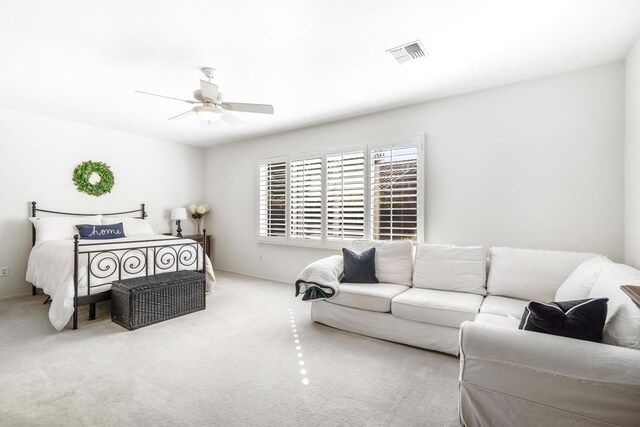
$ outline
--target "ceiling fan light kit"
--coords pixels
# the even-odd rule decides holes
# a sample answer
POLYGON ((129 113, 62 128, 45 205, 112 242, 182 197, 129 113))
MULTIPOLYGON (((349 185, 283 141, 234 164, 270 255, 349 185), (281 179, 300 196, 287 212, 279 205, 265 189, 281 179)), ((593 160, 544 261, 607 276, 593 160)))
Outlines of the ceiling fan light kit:
POLYGON ((223 98, 218 86, 210 82, 216 69, 210 67, 205 67, 200 69, 209 81, 200 80, 200 89, 193 92, 193 98, 196 100, 189 100, 183 99, 140 91, 135 91, 138 93, 180 101, 192 104, 203 104, 197 105, 188 111, 169 118, 171 120, 185 117, 194 113, 197 117, 210 123, 216 122, 222 119, 232 125, 237 125, 243 123, 238 119, 227 111, 231 111, 266 114, 274 114, 274 106, 267 104, 257 104, 230 102, 223 102, 223 98))
POLYGON ((221 118, 224 113, 225 112, 215 106, 205 105, 201 106, 197 106, 192 110, 196 113, 197 117, 203 120, 211 122, 216 122, 221 119, 221 118))

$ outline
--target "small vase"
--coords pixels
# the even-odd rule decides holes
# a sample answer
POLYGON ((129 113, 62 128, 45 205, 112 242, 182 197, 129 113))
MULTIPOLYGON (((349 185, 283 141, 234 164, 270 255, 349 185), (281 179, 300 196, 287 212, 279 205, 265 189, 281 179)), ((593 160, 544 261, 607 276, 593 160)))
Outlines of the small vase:
POLYGON ((202 220, 203 219, 200 218, 196 219, 197 230, 197 234, 199 235, 202 234, 202 220))

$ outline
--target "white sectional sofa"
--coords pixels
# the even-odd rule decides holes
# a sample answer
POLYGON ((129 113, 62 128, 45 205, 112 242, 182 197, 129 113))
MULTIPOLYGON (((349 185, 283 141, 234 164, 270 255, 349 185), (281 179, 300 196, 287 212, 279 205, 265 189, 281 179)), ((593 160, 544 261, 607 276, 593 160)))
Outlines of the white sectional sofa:
POLYGON ((412 244, 408 242, 354 242, 354 251, 360 252, 372 246, 376 246, 376 274, 381 284, 340 284, 336 297, 312 302, 311 319, 336 328, 373 337, 461 356, 459 418, 464 426, 534 425, 640 425, 640 311, 619 288, 622 284, 640 284, 640 271, 621 264, 616 264, 597 254, 493 247, 487 252, 481 247, 459 247, 450 245, 412 244), (608 297, 609 301, 603 343, 589 342, 517 329, 524 309, 530 300, 543 301, 579 299, 588 297, 608 297))
POLYGON ((413 244, 407 241, 385 242, 373 242, 355 241, 353 248, 356 253, 376 246, 376 274, 380 284, 341 283, 336 297, 323 301, 313 301, 311 315, 313 320, 336 328, 382 339, 457 355, 459 354, 459 328, 466 321, 517 327, 526 304, 531 300, 552 301, 558 288, 580 263, 598 255, 585 253, 499 248, 490 248, 488 261, 484 248, 480 246, 465 247, 436 244, 413 244))

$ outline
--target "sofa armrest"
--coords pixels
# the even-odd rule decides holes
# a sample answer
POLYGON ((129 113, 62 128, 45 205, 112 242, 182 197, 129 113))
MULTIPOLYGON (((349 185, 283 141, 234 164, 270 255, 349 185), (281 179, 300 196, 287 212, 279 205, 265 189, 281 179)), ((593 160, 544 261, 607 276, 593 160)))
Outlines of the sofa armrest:
POLYGON ((631 349, 502 327, 466 322, 461 325, 460 416, 467 425, 523 424, 523 420, 530 420, 529 424, 557 423, 562 418, 570 424, 589 423, 611 423, 619 425, 632 425, 640 420, 640 351, 631 349))

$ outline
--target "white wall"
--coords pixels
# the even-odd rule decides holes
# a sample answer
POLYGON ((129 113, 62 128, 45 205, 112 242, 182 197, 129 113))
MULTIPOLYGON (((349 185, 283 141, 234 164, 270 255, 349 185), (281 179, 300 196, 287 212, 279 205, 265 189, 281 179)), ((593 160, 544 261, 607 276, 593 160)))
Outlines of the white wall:
POLYGON ((624 244, 624 180, 623 163, 624 135, 624 64, 615 63, 500 88, 478 92, 258 139, 212 147, 206 151, 205 197, 214 209, 207 227, 214 232, 214 264, 218 268, 292 282, 303 265, 332 252, 327 250, 259 244, 255 240, 255 212, 256 160, 264 157, 369 141, 388 136, 417 132, 425 132, 426 224, 426 241, 437 242, 591 251, 605 254, 616 260, 622 260, 624 244))
MULTIPOLYGON (((40 207, 56 210, 100 212, 135 209, 142 202, 147 204, 149 218, 157 232, 170 231, 169 210, 173 207, 183 206, 203 200, 203 162, 201 149, 14 111, 0 109, 0 266, 10 267, 10 277, 0 278, 0 297, 4 297, 29 292, 31 287, 24 280, 28 254, 31 247, 31 226, 28 219, 30 201, 36 200, 40 207), (74 167, 84 160, 103 161, 111 167, 116 181, 112 193, 99 197, 90 196, 77 192, 71 180, 74 167)), ((183 228, 188 232, 192 231, 192 221, 187 221, 183 228)))
POLYGON ((638 39, 626 58, 626 107, 625 112, 626 116, 625 125, 626 129, 625 136, 625 263, 640 269, 640 39, 638 39))

